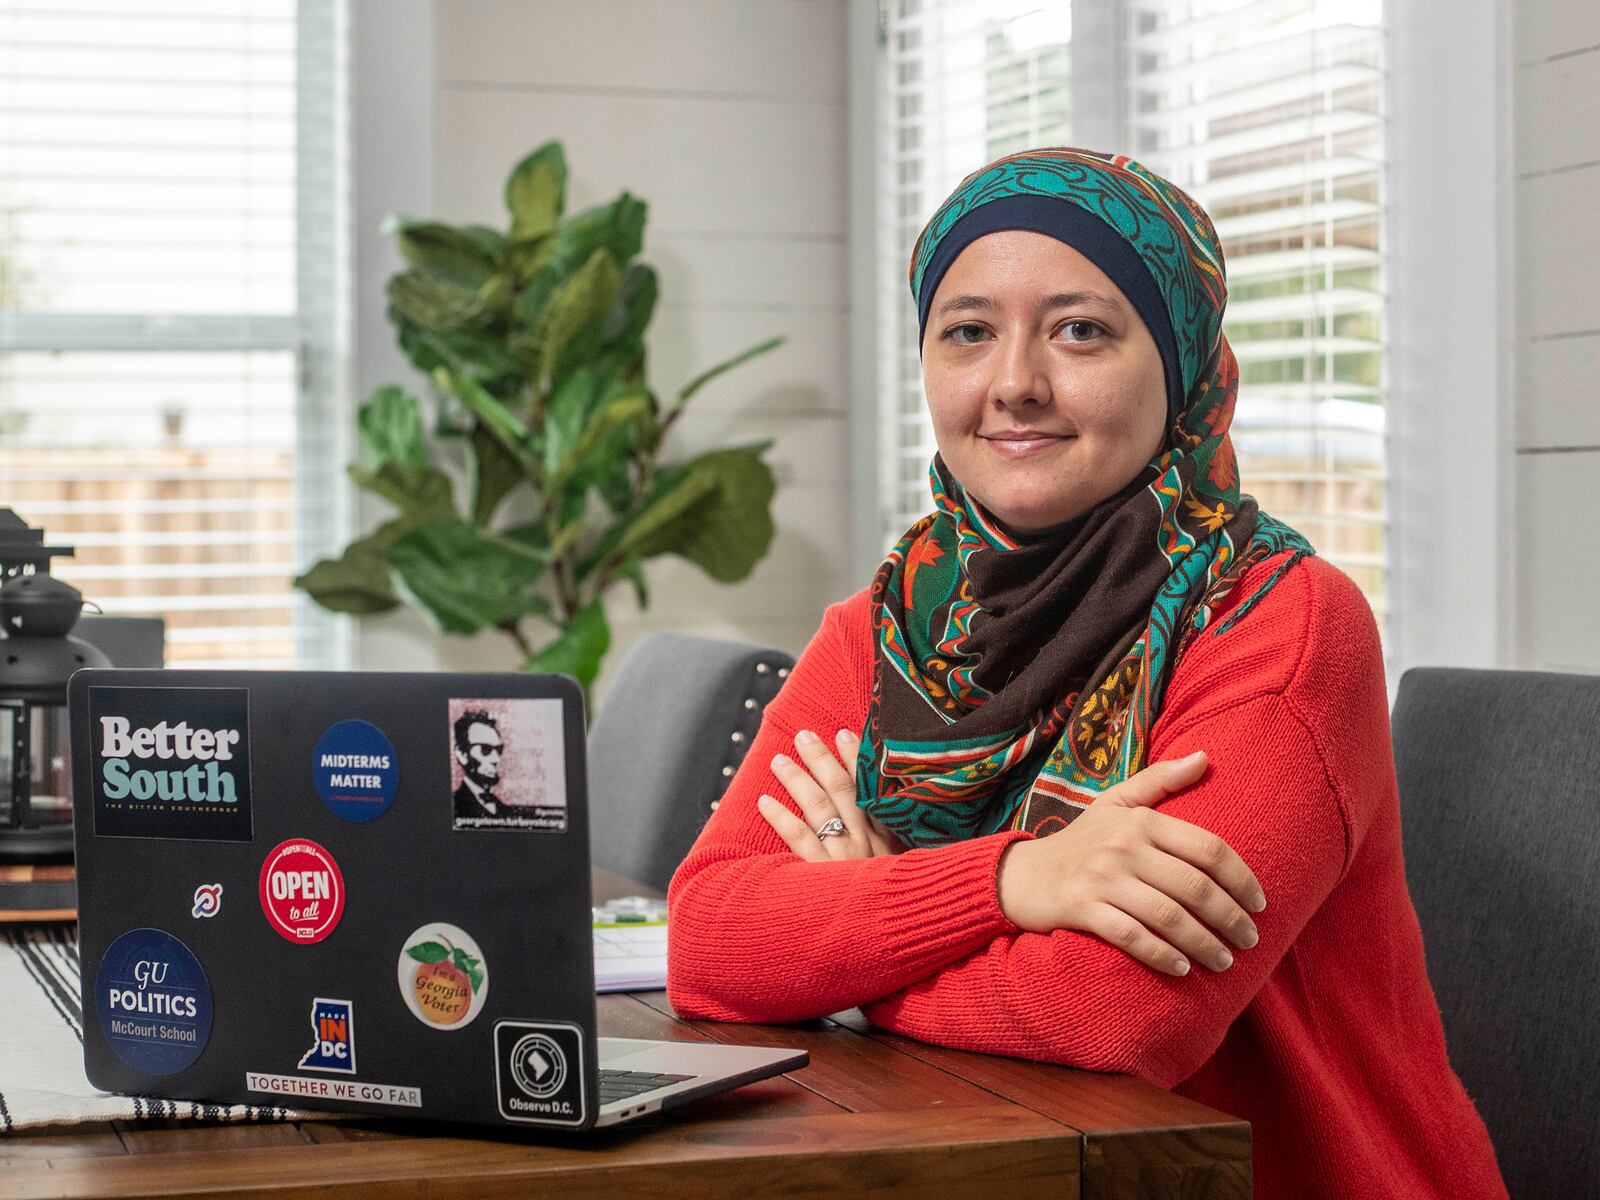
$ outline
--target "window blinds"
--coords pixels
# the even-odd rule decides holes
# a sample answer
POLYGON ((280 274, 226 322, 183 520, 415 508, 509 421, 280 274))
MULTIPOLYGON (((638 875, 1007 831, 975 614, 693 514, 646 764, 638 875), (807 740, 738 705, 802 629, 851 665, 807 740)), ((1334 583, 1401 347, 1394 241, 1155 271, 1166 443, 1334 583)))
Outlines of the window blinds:
POLYGON ((1075 144, 1127 153, 1193 194, 1214 218, 1226 255, 1230 298, 1224 326, 1242 367, 1241 392, 1233 431, 1244 487, 1269 512, 1296 527, 1361 586, 1383 625, 1386 611, 1384 410, 1382 400, 1383 30, 1381 4, 1357 0, 1101 0, 1060 1, 892 0, 881 11, 883 151, 879 223, 881 427, 885 459, 879 505, 884 550, 931 505, 926 472, 934 447, 922 392, 915 311, 906 287, 906 261, 921 225, 964 174, 991 158, 1035 145, 1075 144))
POLYGON ((338 5, 287 0, 163 0, 141 5, 107 0, 0 0, 0 501, 78 552, 54 568, 109 613, 163 615, 171 665, 283 666, 328 664, 333 653, 332 624, 292 591, 290 580, 332 536, 332 462, 327 448, 336 381, 336 179, 338 5), (304 136, 311 116, 320 136, 304 136))

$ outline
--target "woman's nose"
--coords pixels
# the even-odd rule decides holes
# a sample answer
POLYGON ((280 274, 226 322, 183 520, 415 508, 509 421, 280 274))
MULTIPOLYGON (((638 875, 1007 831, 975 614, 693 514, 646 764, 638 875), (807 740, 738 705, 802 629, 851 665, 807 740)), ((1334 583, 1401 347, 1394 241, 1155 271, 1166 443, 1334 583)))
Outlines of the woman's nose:
POLYGON ((1041 404, 1049 400, 1049 380, 1043 366, 1042 348, 1032 336, 1009 334, 1001 336, 997 354, 993 357, 994 373, 990 383, 991 398, 1008 406, 1034 401, 1041 404))

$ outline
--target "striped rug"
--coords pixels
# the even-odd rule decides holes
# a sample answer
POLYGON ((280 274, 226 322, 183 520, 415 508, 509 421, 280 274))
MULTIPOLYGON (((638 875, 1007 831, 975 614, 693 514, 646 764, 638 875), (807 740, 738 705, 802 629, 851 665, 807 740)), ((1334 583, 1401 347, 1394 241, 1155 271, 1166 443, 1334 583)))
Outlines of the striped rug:
POLYGON ((276 1106, 225 1105, 106 1093, 93 1088, 84 1074, 82 1050, 83 1034, 79 961, 75 925, 11 927, 0 934, 0 1132, 83 1122, 148 1118, 188 1118, 219 1121, 249 1121, 321 1119, 329 1115, 276 1106))

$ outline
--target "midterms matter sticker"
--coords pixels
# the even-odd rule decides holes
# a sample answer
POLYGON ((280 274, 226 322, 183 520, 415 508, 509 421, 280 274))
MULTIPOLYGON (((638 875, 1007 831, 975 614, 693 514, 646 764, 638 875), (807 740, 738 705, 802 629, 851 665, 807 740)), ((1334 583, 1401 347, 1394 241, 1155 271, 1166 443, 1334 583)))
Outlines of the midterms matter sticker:
POLYGON ((320 737, 314 753, 313 772, 315 785, 325 805, 337 816, 350 822, 368 822, 385 813, 395 798, 399 775, 397 758, 392 744, 382 730, 365 720, 347 719, 330 726, 320 737))
POLYGON ((152 1075, 165 1076, 184 1071, 200 1057, 208 1040, 212 1022, 212 1000, 207 978, 197 958, 179 938, 158 929, 139 928, 120 935, 104 953, 95 979, 96 1004, 101 1031, 118 1058, 131 1068, 152 1075))
POLYGON ((341 872, 330 853, 316 842, 301 837, 283 841, 269 853, 263 863, 259 881, 259 896, 262 909, 270 925, 287 940, 302 944, 319 942, 333 932, 341 919, 344 907, 344 885, 341 872))
POLYGON ((489 984, 488 967, 476 942, 459 927, 437 921, 418 928, 405 941, 398 958, 398 983, 407 1007, 423 1023, 439 1029, 460 1029, 471 1023, 482 1008, 489 984))

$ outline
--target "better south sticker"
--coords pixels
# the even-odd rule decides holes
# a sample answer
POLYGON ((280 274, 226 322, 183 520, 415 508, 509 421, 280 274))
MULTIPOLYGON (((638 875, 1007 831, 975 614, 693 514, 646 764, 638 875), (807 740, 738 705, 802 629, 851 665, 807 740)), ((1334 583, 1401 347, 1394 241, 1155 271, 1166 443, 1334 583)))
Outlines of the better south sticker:
POLYGON ((324 805, 337 816, 347 821, 362 823, 375 819, 388 810, 396 794, 399 774, 397 758, 392 744, 382 730, 365 720, 347 719, 330 726, 320 737, 314 753, 313 772, 315 785, 324 805))
POLYGON ((212 1023, 212 1000, 207 978, 197 958, 179 938, 156 928, 140 928, 124 933, 112 942, 103 956, 96 975, 96 1005, 101 1031, 118 1058, 132 1069, 163 1077, 183 1071, 199 1058, 208 1041, 212 1023))
POLYGON ((344 907, 344 885, 341 872, 330 853, 316 842, 302 838, 292 838, 281 843, 268 854, 262 865, 259 882, 260 904, 269 924, 284 938, 298 944, 313 944, 325 938, 338 926, 344 907))
POLYGON ((423 1024, 443 1030, 460 1029, 471 1023, 482 1009, 489 984, 488 967, 475 941, 457 926, 436 921, 419 927, 405 940, 397 963, 398 983, 407 1007, 423 1024))

